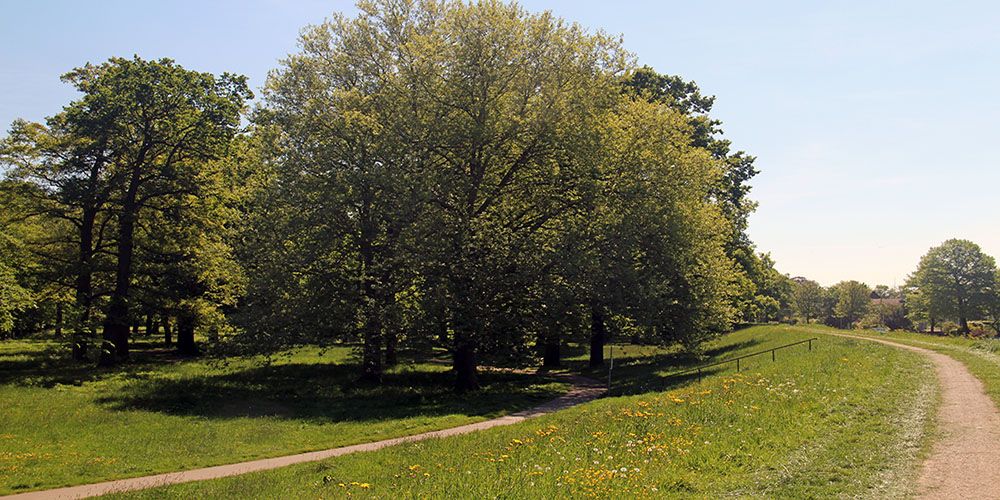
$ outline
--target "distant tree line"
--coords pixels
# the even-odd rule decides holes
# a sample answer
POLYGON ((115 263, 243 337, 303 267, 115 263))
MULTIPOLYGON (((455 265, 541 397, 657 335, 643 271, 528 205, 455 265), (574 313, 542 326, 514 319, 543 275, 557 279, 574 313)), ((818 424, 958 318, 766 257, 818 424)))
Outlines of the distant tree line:
POLYGON ((855 281, 843 281, 825 289, 814 281, 801 278, 795 279, 793 304, 796 316, 804 322, 818 321, 841 328, 859 327, 864 328, 910 329, 932 333, 1000 333, 1000 279, 994 258, 984 253, 979 246, 969 240, 951 239, 928 251, 903 287, 892 289, 882 284, 871 290, 866 284, 855 281))
POLYGON ((615 38, 500 2, 381 1, 361 4, 357 17, 339 16, 303 31, 299 50, 272 73, 255 108, 244 76, 192 72, 169 60, 116 59, 75 69, 62 78, 82 95, 44 123, 15 122, 0 145, 0 158, 9 170, 0 190, 0 334, 22 335, 48 328, 69 336, 75 358, 110 366, 129 359, 129 342, 138 331, 155 332, 186 356, 208 348, 220 354, 271 353, 302 344, 358 343, 362 379, 377 382, 403 349, 445 348, 452 354, 456 390, 475 390, 481 364, 541 358, 546 365, 558 365, 567 342, 589 344, 592 364, 603 364, 604 343, 614 337, 694 348, 735 324, 775 320, 792 315, 793 285, 746 235, 754 157, 732 149, 710 112, 714 101, 690 82, 638 66, 615 38))

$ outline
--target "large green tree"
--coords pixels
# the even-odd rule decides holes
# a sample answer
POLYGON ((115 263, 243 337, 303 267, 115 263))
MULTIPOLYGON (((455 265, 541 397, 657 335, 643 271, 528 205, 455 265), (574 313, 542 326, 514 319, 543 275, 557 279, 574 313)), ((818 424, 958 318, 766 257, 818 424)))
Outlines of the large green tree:
POLYGON ((803 280, 795 282, 793 289, 795 312, 808 323, 812 319, 819 318, 825 313, 825 303, 823 287, 816 282, 811 280, 803 280))
POLYGON ((788 288, 785 284, 774 286, 781 279, 774 276, 773 263, 768 256, 758 255, 747 233, 749 216, 758 206, 749 196, 751 188, 750 181, 758 172, 754 164, 756 158, 742 151, 733 151, 731 141, 723 138, 722 122, 710 115, 716 97, 703 95, 697 84, 674 75, 661 74, 646 65, 630 73, 623 81, 625 93, 663 104, 683 114, 690 125, 689 142, 694 146, 708 151, 719 163, 721 172, 707 196, 719 206, 730 227, 725 247, 728 256, 736 262, 744 276, 730 285, 737 293, 732 294, 733 304, 745 321, 759 321, 773 319, 788 307, 788 288))
POLYGON ((950 239, 931 249, 922 257, 917 269, 910 277, 909 284, 915 291, 919 300, 911 302, 913 307, 930 317, 948 319, 958 322, 962 333, 969 333, 968 320, 985 317, 987 308, 993 299, 997 284, 995 259, 983 252, 980 247, 971 241, 959 239, 950 239))
POLYGON ((518 291, 533 280, 534 266, 524 266, 524 258, 547 239, 559 216, 574 208, 593 177, 599 122, 617 101, 617 73, 624 68, 624 56, 613 39, 562 22, 548 13, 530 14, 518 7, 491 1, 470 5, 454 1, 427 9, 421 17, 440 17, 423 32, 410 34, 406 44, 410 63, 405 70, 408 83, 403 106, 397 108, 401 135, 412 149, 426 156, 433 166, 428 220, 437 235, 427 254, 438 263, 448 300, 458 390, 477 388, 477 356, 481 348, 510 330, 506 322, 517 317, 509 308, 518 301, 518 291))
POLYGON ((289 219, 290 228, 302 228, 308 233, 299 250, 341 260, 345 265, 316 270, 323 274, 310 276, 307 295, 349 283, 348 291, 337 295, 346 301, 348 315, 338 315, 362 340, 362 378, 375 382, 381 381, 384 342, 393 326, 388 324, 396 295, 408 284, 407 272, 412 266, 402 249, 427 199, 424 170, 429 168, 428 153, 418 145, 406 144, 407 134, 421 132, 402 128, 398 114, 414 84, 411 72, 418 70, 416 61, 428 54, 407 44, 407 36, 433 29, 432 16, 437 6, 402 3, 362 4, 362 13, 354 19, 336 15, 330 21, 307 29, 300 40, 301 52, 286 59, 283 68, 270 78, 266 92, 266 108, 257 121, 275 125, 281 130, 275 142, 282 160, 276 163, 276 175, 301 205, 289 219))
POLYGON ((147 210, 168 210, 183 205, 187 196, 200 197, 199 173, 206 164, 223 156, 237 131, 246 100, 251 97, 244 77, 225 74, 220 77, 187 70, 168 59, 148 61, 136 57, 132 59, 112 58, 106 63, 79 68, 64 76, 83 96, 65 108, 62 118, 77 139, 102 142, 103 162, 110 178, 110 214, 115 224, 115 271, 103 328, 106 344, 101 362, 107 364, 128 357, 129 328, 132 321, 132 293, 136 232, 147 210))
MULTIPOLYGON (((49 118, 45 125, 18 120, 12 126, 9 134, 0 144, 0 160, 11 167, 10 177, 33 185, 34 189, 24 190, 28 204, 27 216, 49 227, 45 235, 26 242, 31 252, 42 256, 46 264, 46 280, 55 285, 72 289, 75 305, 73 354, 76 359, 83 359, 89 337, 94 337, 97 327, 94 314, 95 303, 100 297, 100 284, 95 282, 109 265, 107 256, 115 241, 111 237, 113 222, 108 211, 113 185, 109 162, 112 152, 107 130, 94 133, 94 129, 107 122, 110 116, 93 114, 81 116, 79 109, 72 104, 61 113, 49 118)), ((63 76, 63 81, 74 82, 76 72, 63 76)))
POLYGON ((843 328, 850 328, 862 317, 867 313, 871 302, 871 289, 865 284, 854 280, 838 282, 831 287, 831 291, 836 300, 834 308, 834 312, 843 328))

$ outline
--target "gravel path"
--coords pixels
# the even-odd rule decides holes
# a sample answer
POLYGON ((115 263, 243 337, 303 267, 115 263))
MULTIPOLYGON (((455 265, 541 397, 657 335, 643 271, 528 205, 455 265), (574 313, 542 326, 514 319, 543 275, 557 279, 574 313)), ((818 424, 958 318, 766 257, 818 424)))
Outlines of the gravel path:
POLYGON ((494 419, 447 429, 380 441, 299 454, 198 469, 47 490, 31 492, 3 497, 4 500, 51 499, 68 499, 83 498, 118 492, 137 490, 172 484, 220 478, 282 467, 299 463, 316 461, 357 452, 371 451, 403 443, 458 435, 521 422, 525 420, 571 407, 597 398, 604 394, 606 388, 597 381, 579 376, 565 376, 572 386, 566 394, 534 408, 494 419))
POLYGON ((941 389, 941 405, 937 417, 937 426, 941 434, 934 444, 920 471, 917 488, 917 497, 931 499, 978 498, 1000 499, 1000 413, 985 391, 982 383, 968 371, 962 363, 946 355, 927 349, 885 340, 848 335, 836 335, 849 338, 869 340, 919 353, 929 358, 934 364, 941 389))

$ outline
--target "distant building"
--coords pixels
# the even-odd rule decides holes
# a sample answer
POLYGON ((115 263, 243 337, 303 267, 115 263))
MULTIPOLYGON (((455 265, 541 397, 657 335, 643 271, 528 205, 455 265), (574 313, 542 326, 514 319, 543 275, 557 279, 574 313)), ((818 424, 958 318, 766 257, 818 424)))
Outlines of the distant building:
POLYGON ((899 306, 903 306, 903 300, 900 298, 884 298, 872 295, 871 300, 871 305, 899 306))

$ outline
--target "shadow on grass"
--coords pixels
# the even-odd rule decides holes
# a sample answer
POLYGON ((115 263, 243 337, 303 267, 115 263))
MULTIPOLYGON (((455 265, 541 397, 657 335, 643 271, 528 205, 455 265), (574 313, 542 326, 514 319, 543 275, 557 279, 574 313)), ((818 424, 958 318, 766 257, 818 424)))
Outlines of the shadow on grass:
MULTIPOLYGON (((612 373, 612 396, 631 395, 652 392, 660 392, 684 386, 699 379, 699 373, 680 375, 675 374, 704 365, 725 360, 727 354, 753 347, 763 342, 756 338, 736 343, 728 344, 705 350, 701 355, 681 351, 651 356, 615 358, 612 373)), ((607 381, 609 364, 606 359, 606 365, 596 368, 576 367, 587 375, 598 380, 607 381)), ((703 370, 701 376, 706 376, 729 371, 735 371, 734 366, 727 365, 716 366, 703 370)))
POLYGON ((7 351, 0 354, 0 385, 11 384, 44 388, 51 388, 58 385, 80 385, 84 383, 99 381, 113 377, 141 378, 158 367, 188 359, 169 347, 164 347, 161 343, 147 339, 130 342, 130 361, 117 366, 106 368, 97 367, 93 362, 79 362, 72 359, 69 346, 60 339, 60 343, 49 343, 42 347, 35 345, 20 351, 7 351))
MULTIPOLYGON (((319 422, 368 421, 454 414, 474 416, 492 416, 504 411, 517 411, 556 397, 560 392, 542 375, 483 371, 480 376, 483 390, 461 397, 452 392, 453 374, 442 367, 411 365, 386 373, 383 385, 375 386, 357 383, 358 366, 354 363, 280 363, 173 376, 158 371, 167 362, 178 362, 178 358, 155 341, 134 342, 132 362, 115 368, 101 369, 71 361, 67 348, 55 345, 0 356, 0 383, 52 388, 56 384, 73 385, 116 378, 96 399, 97 403, 114 410, 137 410, 214 419, 265 417, 319 422)), ((696 379, 699 375, 670 376, 676 372, 724 358, 732 352, 751 348, 762 341, 753 339, 708 349, 700 355, 682 352, 616 357, 613 378, 613 396, 666 390, 684 385, 696 379)), ((566 361, 563 368, 603 381, 607 379, 607 367, 589 368, 585 359, 566 361)), ((417 359, 433 359, 441 353, 408 353, 417 359)), ((729 365, 705 370, 704 375, 733 370, 729 365)), ((579 356, 587 351, 588 345, 575 346, 579 356)), ((567 358, 576 351, 566 351, 567 358)))
POLYGON ((312 421, 316 423, 397 419, 418 416, 439 416, 453 414, 472 416, 491 416, 503 411, 519 410, 558 396, 560 392, 553 386, 538 384, 546 380, 528 374, 485 373, 481 375, 482 390, 467 396, 455 395, 452 390, 453 373, 443 371, 405 370, 385 374, 383 384, 376 386, 357 383, 358 366, 351 364, 281 364, 256 367, 232 373, 176 379, 157 379, 138 384, 129 384, 116 394, 100 398, 97 402, 116 410, 141 410, 214 419, 249 417, 270 417, 312 421))

